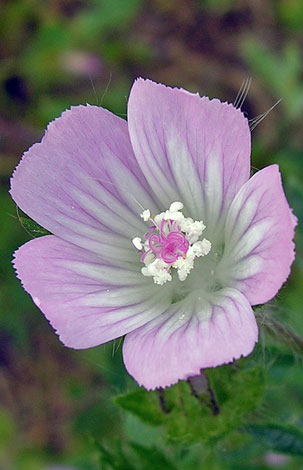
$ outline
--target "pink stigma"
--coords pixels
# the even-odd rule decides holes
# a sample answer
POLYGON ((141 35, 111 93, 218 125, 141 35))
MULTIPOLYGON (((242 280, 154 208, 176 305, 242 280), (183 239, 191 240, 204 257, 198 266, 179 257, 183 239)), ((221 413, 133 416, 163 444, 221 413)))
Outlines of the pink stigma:
POLYGON ((153 252, 156 256, 158 258, 162 259, 165 263, 172 264, 180 257, 187 253, 189 246, 189 242, 184 234, 182 234, 179 226, 175 221, 169 220, 162 220, 160 230, 155 225, 149 228, 148 232, 145 235, 145 239, 148 240, 149 250, 145 253, 143 255, 141 259, 143 261, 147 254, 153 252))

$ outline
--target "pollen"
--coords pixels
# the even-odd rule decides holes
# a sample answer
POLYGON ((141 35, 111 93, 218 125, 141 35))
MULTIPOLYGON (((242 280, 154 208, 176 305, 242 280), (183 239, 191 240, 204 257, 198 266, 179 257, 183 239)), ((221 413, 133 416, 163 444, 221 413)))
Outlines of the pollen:
POLYGON ((182 211, 184 205, 180 202, 176 201, 171 203, 169 209, 152 217, 149 209, 144 210, 139 216, 146 222, 150 222, 151 224, 144 236, 144 243, 140 237, 136 237, 132 239, 132 243, 141 255, 140 261, 145 264, 141 271, 142 275, 153 278, 154 283, 162 285, 173 279, 174 271, 175 270, 180 281, 185 281, 191 271, 194 267, 194 262, 196 258, 205 256, 211 251, 211 242, 205 238, 200 239, 205 228, 203 221, 194 221, 191 217, 186 218, 182 211))
POLYGON ((151 217, 151 215, 150 210, 146 209, 148 210, 144 210, 140 215, 140 216, 146 223, 151 217))

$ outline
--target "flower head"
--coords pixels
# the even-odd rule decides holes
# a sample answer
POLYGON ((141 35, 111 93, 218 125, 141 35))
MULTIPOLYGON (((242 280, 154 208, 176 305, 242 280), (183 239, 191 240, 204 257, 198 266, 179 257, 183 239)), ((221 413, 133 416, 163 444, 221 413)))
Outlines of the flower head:
POLYGON ((139 383, 150 389, 167 386, 199 373, 202 368, 218 366, 250 353, 259 337, 252 306, 272 299, 288 277, 294 256, 293 238, 296 221, 285 198, 277 165, 271 165, 250 177, 250 133, 247 120, 241 111, 230 105, 138 78, 131 91, 128 106, 128 123, 102 108, 87 105, 72 108, 49 125, 41 143, 34 145, 24 156, 12 178, 11 195, 22 210, 53 234, 27 242, 15 254, 14 266, 25 288, 56 330, 65 345, 75 348, 92 347, 124 335, 123 354, 127 370, 139 383))
POLYGON ((168 210, 159 214, 151 218, 149 210, 144 210, 140 216, 147 222, 150 218, 151 224, 148 230, 144 236, 146 242, 142 243, 141 237, 136 237, 132 240, 134 245, 141 254, 141 260, 146 265, 140 270, 144 276, 152 276, 155 283, 162 285, 168 281, 172 281, 171 268, 176 268, 179 280, 184 282, 194 265, 194 259, 200 256, 204 256, 208 254, 211 248, 211 243, 206 239, 198 241, 199 237, 205 228, 203 222, 194 221, 190 218, 185 218, 180 209, 184 208, 181 202, 173 202, 168 210))

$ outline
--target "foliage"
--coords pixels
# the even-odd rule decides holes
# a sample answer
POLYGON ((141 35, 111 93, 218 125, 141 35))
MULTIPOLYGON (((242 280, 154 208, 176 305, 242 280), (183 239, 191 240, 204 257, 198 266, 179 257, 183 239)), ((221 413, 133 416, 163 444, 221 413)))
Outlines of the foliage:
POLYGON ((271 424, 252 424, 246 428, 247 432, 259 439, 262 443, 275 451, 291 455, 303 456, 303 434, 302 430, 296 427, 269 423, 271 424))
POLYGON ((151 392, 141 389, 116 398, 116 403, 126 410, 134 414, 144 421, 154 425, 162 425, 166 429, 167 437, 170 442, 179 442, 184 443, 203 442, 207 445, 212 445, 241 424, 245 414, 254 410, 259 404, 264 387, 264 374, 261 366, 246 368, 225 366, 206 371, 209 377, 209 386, 201 393, 197 393, 190 383, 180 382, 176 385, 160 392, 151 392))

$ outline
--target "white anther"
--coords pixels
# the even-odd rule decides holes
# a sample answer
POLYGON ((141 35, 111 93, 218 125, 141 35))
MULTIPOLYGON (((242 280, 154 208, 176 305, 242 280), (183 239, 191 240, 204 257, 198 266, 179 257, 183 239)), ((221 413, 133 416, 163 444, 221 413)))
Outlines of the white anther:
POLYGON ((202 234, 205 228, 205 224, 201 221, 193 221, 193 219, 189 218, 188 218, 181 222, 181 230, 186 233, 188 239, 189 239, 190 243, 195 243, 199 238, 202 234))
POLYGON ((210 252, 212 244, 211 243, 209 240, 204 238, 201 243, 202 243, 204 250, 204 255, 206 255, 210 252))
POLYGON ((150 211, 151 210, 147 209, 143 211, 140 215, 141 218, 146 222, 150 219, 151 215, 150 211))
POLYGON ((178 201, 174 202, 170 205, 169 210, 171 212, 176 212, 182 210, 184 206, 181 202, 176 202, 178 201))
POLYGON ((187 254, 188 257, 199 257, 207 255, 210 252, 211 248, 211 242, 205 238, 201 241, 194 242, 193 245, 189 247, 187 254))
POLYGON ((189 218, 184 218, 180 223, 180 227, 182 231, 182 232, 189 233, 191 224, 193 223, 193 219, 189 218))
POLYGON ((143 247, 141 238, 140 237, 136 237, 132 239, 132 242, 135 247, 139 250, 142 250, 143 247))
POLYGON ((172 276, 170 274, 167 270, 162 270, 153 277, 154 281, 155 284, 162 285, 166 283, 167 282, 172 280, 172 276))
POLYGON ((182 212, 176 211, 172 212, 170 211, 166 211, 164 214, 164 220, 172 220, 180 222, 184 219, 184 216, 182 212))
POLYGON ((194 256, 190 257, 187 256, 186 258, 181 257, 175 261, 173 265, 177 270, 178 277, 180 281, 184 281, 187 277, 191 270, 193 269, 194 265, 194 256))
POLYGON ((146 268, 141 268, 143 269, 147 269, 150 274, 150 275, 154 276, 155 275, 161 270, 165 268, 167 266, 165 262, 158 258, 151 263, 146 266, 146 268))
POLYGON ((205 228, 205 226, 202 221, 194 221, 190 226, 190 233, 194 233, 196 235, 201 236, 201 235, 205 228))
POLYGON ((171 275, 168 271, 169 265, 164 262, 160 259, 155 259, 154 261, 141 269, 141 273, 145 276, 152 276, 154 281, 154 283, 161 285, 162 285, 168 281, 172 281, 172 277, 171 275))

